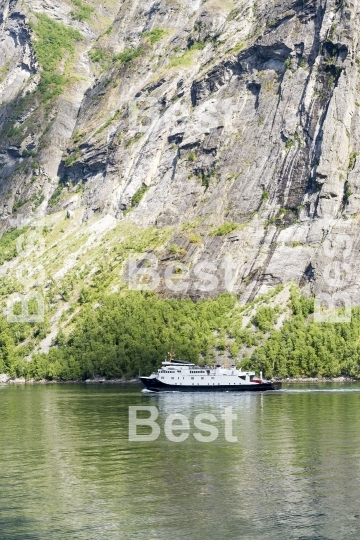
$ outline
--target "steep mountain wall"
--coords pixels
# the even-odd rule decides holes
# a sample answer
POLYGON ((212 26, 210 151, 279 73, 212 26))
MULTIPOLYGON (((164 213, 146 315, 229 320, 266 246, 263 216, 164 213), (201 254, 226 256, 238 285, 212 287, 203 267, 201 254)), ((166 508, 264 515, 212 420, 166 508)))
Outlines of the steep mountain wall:
MULTIPOLYGON (((353 303, 360 304, 358 263, 360 200, 360 91, 359 2, 300 1, 266 2, 211 0, 156 0, 105 2, 100 5, 79 2, 1 1, 0 77, 1 121, 0 162, 0 208, 3 230, 10 229, 13 216, 41 216, 58 212, 80 212, 83 224, 101 215, 128 221, 139 227, 172 228, 172 236, 160 255, 160 267, 164 269, 175 260, 189 268, 200 262, 212 262, 218 270, 218 286, 209 293, 190 285, 182 295, 214 294, 226 288, 224 262, 231 255, 234 289, 245 303, 271 286, 293 280, 315 294, 345 291, 353 303), (47 45, 45 16, 81 34, 66 34, 68 41, 58 43, 63 57, 49 67, 41 62, 42 46, 47 45), (52 70, 63 77, 61 84, 43 77, 52 70), (43 87, 50 83, 50 93, 43 87)), ((60 34, 58 26, 49 33, 60 34)))

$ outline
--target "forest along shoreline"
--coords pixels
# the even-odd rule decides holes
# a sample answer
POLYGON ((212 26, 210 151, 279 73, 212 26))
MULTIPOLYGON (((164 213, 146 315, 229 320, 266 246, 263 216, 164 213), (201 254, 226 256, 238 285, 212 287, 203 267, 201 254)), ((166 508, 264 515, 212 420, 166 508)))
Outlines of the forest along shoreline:
POLYGON ((122 385, 135 384, 142 384, 138 378, 128 379, 106 379, 102 377, 83 380, 79 379, 75 380, 45 379, 27 379, 23 378, 9 377, 4 374, 0 374, 0 385, 13 384, 21 385, 22 384, 105 384, 118 384, 122 385))
MULTIPOLYGON (((20 378, 9 377, 4 374, 0 374, 0 385, 5 385, 10 384, 14 385, 33 384, 106 384, 133 385, 142 384, 138 378, 130 379, 106 379, 101 377, 97 378, 82 380, 60 380, 40 379, 40 380, 20 378)), ((287 384, 299 384, 321 383, 330 382, 345 383, 360 382, 360 378, 341 376, 339 377, 306 377, 284 378, 279 378, 275 377, 272 379, 287 384)))

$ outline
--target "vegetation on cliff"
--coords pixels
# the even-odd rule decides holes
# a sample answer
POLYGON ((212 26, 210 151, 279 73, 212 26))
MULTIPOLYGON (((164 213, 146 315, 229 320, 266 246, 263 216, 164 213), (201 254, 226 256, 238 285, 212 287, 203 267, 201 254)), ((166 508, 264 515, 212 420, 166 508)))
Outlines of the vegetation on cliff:
POLYGON ((314 305, 313 299, 308 299, 302 296, 294 289, 291 297, 292 317, 286 321, 280 330, 273 330, 263 345, 255 350, 250 360, 246 361, 246 366, 261 370, 268 376, 291 377, 307 376, 311 377, 360 376, 360 307, 352 308, 351 322, 343 323, 321 323, 315 322, 312 316, 314 305))
POLYGON ((61 329, 48 354, 33 354, 31 360, 25 356, 30 355, 34 346, 29 344, 44 337, 48 331, 48 324, 9 324, 4 317, 0 321, 0 372, 37 379, 84 379, 95 376, 116 377, 132 377, 142 373, 150 373, 172 347, 180 358, 199 363, 219 361, 224 354, 245 368, 263 371, 264 375, 282 377, 360 375, 360 308, 353 308, 351 323, 316 323, 313 319, 314 300, 303 297, 296 287, 292 287, 289 301, 285 310, 277 305, 270 305, 280 291, 280 287, 260 297, 248 306, 240 306, 235 296, 224 293, 214 300, 206 299, 195 302, 189 299, 164 299, 150 292, 132 291, 104 296, 101 301, 85 303, 66 334, 61 329), (276 326, 280 313, 286 314, 287 318, 278 330, 276 326))
POLYGON ((76 30, 52 19, 46 15, 40 13, 36 14, 37 22, 31 25, 36 37, 33 43, 37 59, 42 67, 41 79, 39 86, 39 90, 42 95, 42 99, 46 101, 61 94, 65 85, 69 81, 63 68, 61 71, 60 66, 64 58, 70 61, 75 51, 75 42, 83 40, 81 34, 76 30))
POLYGON ((215 332, 222 324, 223 319, 235 305, 235 298, 229 295, 222 295, 216 301, 204 300, 194 303, 190 299, 178 300, 162 299, 151 293, 132 291, 123 296, 112 295, 104 299, 103 304, 96 309, 91 305, 87 306, 78 318, 74 328, 69 337, 59 334, 49 355, 37 355, 29 367, 31 376, 40 377, 59 377, 64 379, 85 378, 100 375, 111 377, 131 376, 151 372, 166 355, 170 348, 174 348, 179 357, 198 362, 201 355, 210 361, 212 350, 216 344, 215 332))

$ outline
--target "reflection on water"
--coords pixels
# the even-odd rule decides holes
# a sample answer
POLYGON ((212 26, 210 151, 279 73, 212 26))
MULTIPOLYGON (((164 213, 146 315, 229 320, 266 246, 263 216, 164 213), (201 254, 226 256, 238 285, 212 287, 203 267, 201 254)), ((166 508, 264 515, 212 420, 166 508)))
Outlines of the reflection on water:
POLYGON ((360 384, 309 386, 292 386, 278 392, 259 394, 182 394, 178 393, 144 394, 139 386, 89 386, 63 385, 55 386, 0 387, 1 425, 0 450, 0 539, 113 539, 130 540, 307 539, 360 539, 360 384), (159 409, 160 439, 151 443, 129 443, 128 438, 128 405, 156 405, 159 409), (191 433, 184 443, 171 443, 163 434, 164 421, 172 413, 183 413, 190 419, 191 433), (192 436, 195 415, 206 412, 215 414, 220 437, 213 443, 201 443, 192 436), (221 416, 229 405, 237 415, 233 430, 238 439, 238 443, 227 443, 221 416))

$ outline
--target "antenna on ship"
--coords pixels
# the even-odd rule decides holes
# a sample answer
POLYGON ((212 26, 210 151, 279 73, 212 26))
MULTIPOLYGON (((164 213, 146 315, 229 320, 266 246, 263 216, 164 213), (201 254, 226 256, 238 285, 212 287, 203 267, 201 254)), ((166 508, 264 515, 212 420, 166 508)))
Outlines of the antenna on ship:
POLYGON ((172 361, 175 357, 175 355, 172 347, 171 347, 169 352, 168 353, 168 357, 167 355, 168 362, 172 362, 172 361))
POLYGON ((225 351, 226 351, 224 356, 225 364, 225 369, 228 369, 228 362, 229 348, 229 344, 226 344, 225 351))

